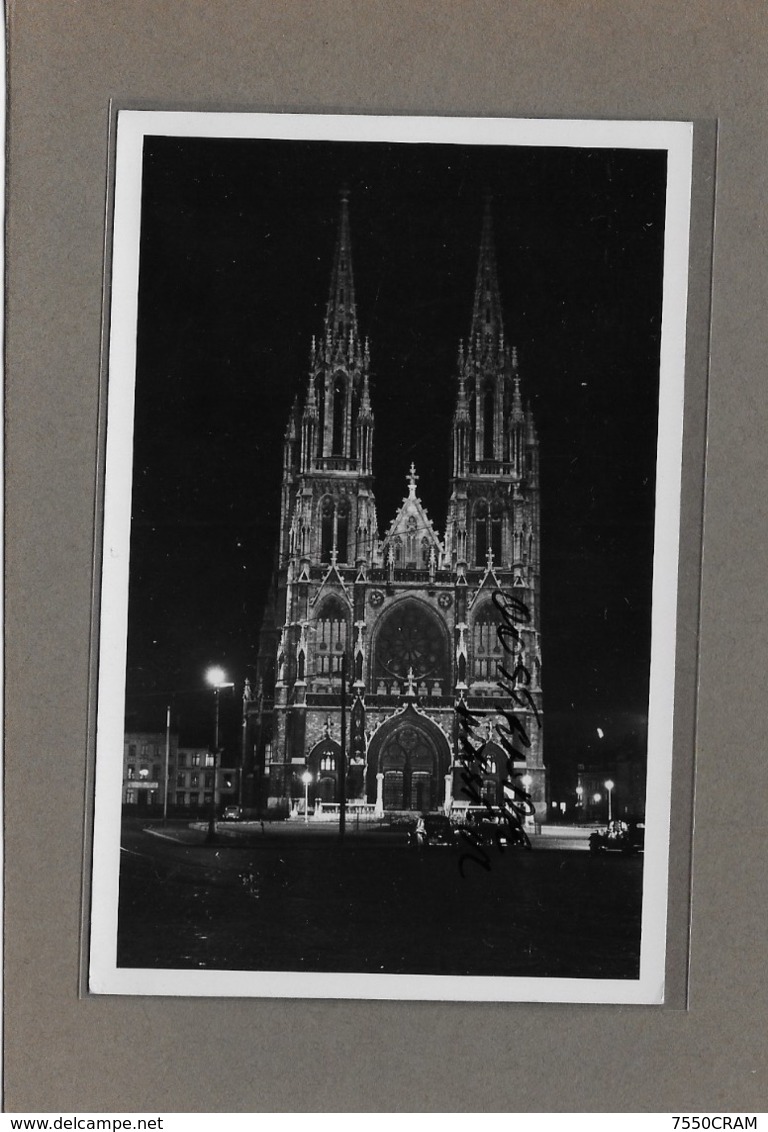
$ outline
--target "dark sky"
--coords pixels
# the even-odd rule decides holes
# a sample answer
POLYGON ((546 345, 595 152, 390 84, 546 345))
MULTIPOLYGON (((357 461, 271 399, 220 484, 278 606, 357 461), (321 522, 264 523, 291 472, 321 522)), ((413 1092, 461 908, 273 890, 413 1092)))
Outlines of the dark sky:
MULTIPOLYGON (((311 334, 321 334, 343 185, 348 185, 359 326, 371 342, 377 508, 383 534, 404 494, 407 468, 415 460, 421 497, 438 527, 445 531, 457 343, 469 330, 484 194, 491 193, 507 342, 518 345, 524 394, 533 404, 541 441, 543 673, 546 757, 560 765, 594 758, 598 725, 614 745, 642 734, 647 706, 656 427, 666 154, 645 151, 149 138, 145 148, 139 312, 128 668, 128 727, 162 728, 169 697, 186 742, 208 741, 210 702, 202 677, 207 664, 220 662, 238 684, 253 670, 263 601, 271 570, 278 517, 282 436, 294 392, 305 383, 311 334)), ((226 717, 235 729, 239 688, 226 717)))

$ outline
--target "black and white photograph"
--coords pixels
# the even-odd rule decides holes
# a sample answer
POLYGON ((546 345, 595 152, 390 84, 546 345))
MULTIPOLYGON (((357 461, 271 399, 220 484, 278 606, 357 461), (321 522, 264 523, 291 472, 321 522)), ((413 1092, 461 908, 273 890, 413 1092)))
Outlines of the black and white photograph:
POLYGON ((90 955, 92 993, 639 1003, 663 1003, 669 835, 692 127, 687 123, 396 118, 119 111, 103 362, 106 410, 90 955))

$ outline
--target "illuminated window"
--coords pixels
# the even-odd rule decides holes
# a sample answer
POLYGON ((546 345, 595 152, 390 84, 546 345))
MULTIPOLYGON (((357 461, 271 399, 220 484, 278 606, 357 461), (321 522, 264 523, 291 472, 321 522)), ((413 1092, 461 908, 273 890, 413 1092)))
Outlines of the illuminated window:
POLYGON ((321 676, 340 680, 342 661, 347 645, 347 615, 344 605, 337 598, 331 598, 323 604, 316 622, 315 644, 316 674, 321 676))
POLYGON ((498 627, 503 621, 495 605, 488 601, 478 614, 473 627, 473 651, 475 679, 484 681, 497 680, 499 665, 505 663, 504 649, 498 637, 498 627))

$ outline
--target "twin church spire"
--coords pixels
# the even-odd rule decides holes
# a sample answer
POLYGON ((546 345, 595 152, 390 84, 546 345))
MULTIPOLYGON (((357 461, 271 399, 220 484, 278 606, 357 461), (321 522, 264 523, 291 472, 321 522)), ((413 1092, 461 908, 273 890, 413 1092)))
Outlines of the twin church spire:
POLYGON ((359 349, 357 315, 352 264, 349 210, 349 191, 345 188, 341 193, 341 211, 338 235, 333 264, 330 289, 325 318, 325 342, 334 353, 351 351, 354 356, 359 349))
POLYGON ((299 457, 301 471, 306 474, 316 472, 344 472, 370 476, 372 472, 373 417, 369 390, 370 356, 368 340, 362 341, 358 330, 349 217, 349 194, 345 189, 341 195, 340 221, 324 325, 324 333, 320 341, 313 337, 304 411, 301 420, 301 447, 299 457))
MULTIPOLYGON (((282 554, 286 560, 302 548, 304 558, 316 561, 334 550, 340 563, 384 562, 388 548, 378 540, 373 492, 374 417, 370 392, 371 361, 368 340, 360 337, 352 258, 348 189, 341 192, 339 224, 322 337, 313 339, 302 410, 295 405, 285 438, 282 554), (301 498, 301 538, 290 539, 289 530, 298 521, 289 514, 297 492, 301 498), (317 532, 327 527, 329 533, 318 540, 317 532)), ((458 383, 453 424, 452 493, 443 556, 444 565, 456 569, 458 563, 472 562, 475 542, 492 544, 475 534, 474 505, 478 492, 488 501, 505 479, 509 498, 511 485, 535 474, 535 431, 530 413, 523 405, 516 350, 506 345, 494 241, 490 198, 486 197, 469 337, 459 345, 458 383)), ((513 517, 509 513, 503 527, 509 534, 492 540, 497 562, 511 558, 513 517)))
POLYGON ((504 329, 496 262, 490 196, 486 196, 484 212, 470 336, 468 341, 469 349, 482 353, 492 353, 504 348, 504 329))

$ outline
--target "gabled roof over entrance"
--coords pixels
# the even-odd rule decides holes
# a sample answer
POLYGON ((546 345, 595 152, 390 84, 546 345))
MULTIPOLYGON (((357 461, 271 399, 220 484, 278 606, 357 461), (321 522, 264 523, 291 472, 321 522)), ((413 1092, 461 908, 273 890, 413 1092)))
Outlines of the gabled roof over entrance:
POLYGON ((420 499, 416 494, 416 485, 419 477, 412 462, 407 478, 408 494, 403 500, 400 508, 391 524, 382 544, 384 563, 389 562, 391 549, 393 559, 401 566, 413 565, 424 569, 428 565, 430 551, 434 552, 434 564, 439 567, 444 552, 444 548, 420 499), (414 555, 410 556, 408 550, 409 546, 413 547, 414 555))

